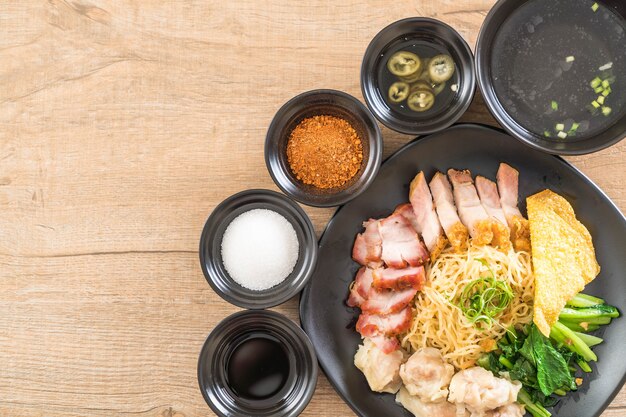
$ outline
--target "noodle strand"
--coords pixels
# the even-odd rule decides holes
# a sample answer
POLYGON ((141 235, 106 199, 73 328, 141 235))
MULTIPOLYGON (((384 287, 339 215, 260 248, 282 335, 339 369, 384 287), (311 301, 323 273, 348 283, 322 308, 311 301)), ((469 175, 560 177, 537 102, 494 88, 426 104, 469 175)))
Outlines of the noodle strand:
POLYGON ((414 351, 422 347, 434 347, 440 349, 445 359, 459 370, 471 367, 485 350, 482 346, 489 340, 498 341, 511 326, 528 324, 532 321, 532 307, 534 288, 534 278, 532 272, 531 257, 528 252, 516 252, 512 249, 505 253, 490 246, 476 246, 471 244, 466 252, 456 254, 451 247, 446 248, 432 264, 426 268, 426 282, 424 290, 416 296, 411 328, 401 340, 403 347, 414 351), (476 259, 484 260, 498 280, 507 282, 513 291, 514 296, 510 304, 496 319, 499 324, 477 325, 468 320, 457 305, 461 294, 468 283, 489 273, 488 268, 476 259))

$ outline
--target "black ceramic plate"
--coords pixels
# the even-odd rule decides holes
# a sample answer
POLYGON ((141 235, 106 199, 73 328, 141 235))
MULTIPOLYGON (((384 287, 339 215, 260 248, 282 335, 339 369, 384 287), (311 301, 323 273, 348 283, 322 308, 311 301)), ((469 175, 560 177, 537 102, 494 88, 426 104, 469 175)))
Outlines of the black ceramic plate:
MULTIPOLYGON (((520 196, 524 198, 547 187, 565 197, 573 206, 579 219, 586 225, 592 235, 602 273, 587 287, 586 292, 600 296, 626 313, 626 256, 626 219, 604 193, 585 176, 560 158, 530 149, 511 137, 494 129, 473 125, 458 125, 444 131, 425 137, 407 145, 384 163, 376 180, 363 194, 340 208, 328 225, 321 239, 317 268, 301 298, 300 312, 302 325, 312 341, 322 368, 337 391, 358 415, 372 417, 385 416, 390 417, 411 416, 409 412, 394 403, 394 395, 371 393, 363 375, 353 364, 353 358, 361 338, 353 328, 359 311, 345 306, 349 285, 359 267, 350 257, 354 237, 361 229, 361 222, 371 217, 388 216, 397 204, 408 201, 408 184, 418 170, 423 170, 429 177, 437 170, 444 171, 451 167, 471 170, 473 174, 494 179, 499 162, 507 162, 520 171, 520 196)), ((597 417, 615 396, 626 379, 626 364, 623 353, 626 342, 626 318, 617 319, 600 334, 606 341, 593 349, 600 360, 592 365, 593 373, 585 376, 585 382, 577 392, 566 396, 554 410, 554 417, 597 417)))

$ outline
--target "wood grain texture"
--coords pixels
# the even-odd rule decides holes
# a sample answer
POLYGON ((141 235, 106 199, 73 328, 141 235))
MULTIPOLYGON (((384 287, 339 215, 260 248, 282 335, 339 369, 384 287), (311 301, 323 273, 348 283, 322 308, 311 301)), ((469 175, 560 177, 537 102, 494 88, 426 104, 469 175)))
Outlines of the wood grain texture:
MULTIPOLYGON (((360 98, 359 73, 361 57, 372 36, 389 23, 407 16, 432 16, 453 25, 473 47, 482 21, 494 0, 292 2, 241 0, 235 1, 5 0, 0 3, 0 265, 0 416, 48 417, 113 416, 178 417, 212 416, 196 385, 197 354, 207 334, 222 318, 238 310, 215 295, 204 280, 197 258, 198 237, 207 215, 226 196, 246 188, 276 188, 266 171, 263 156, 264 133, 274 113, 287 100, 301 91, 322 87, 343 90, 360 98)), ((624 160, 626 141, 593 155, 568 158, 604 189, 623 211, 626 207, 624 160)), ((314 398, 303 416, 351 416, 351 412, 321 375, 314 398)), ((463 120, 495 124, 478 95, 463 120)), ((383 129, 387 156, 411 138, 383 129)), ((626 393, 624 389, 602 416, 617 417, 626 415, 626 393)), ((334 210, 306 208, 319 234, 334 210)), ((297 298, 275 309, 297 321, 297 298)))

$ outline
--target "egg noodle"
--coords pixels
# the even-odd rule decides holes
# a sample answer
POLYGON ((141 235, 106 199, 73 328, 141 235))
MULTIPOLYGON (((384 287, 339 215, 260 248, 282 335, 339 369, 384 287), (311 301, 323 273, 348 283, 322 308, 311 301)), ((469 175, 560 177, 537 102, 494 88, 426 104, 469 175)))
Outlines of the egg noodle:
POLYGON ((431 265, 426 267, 426 282, 422 291, 416 296, 411 327, 407 334, 401 337, 403 347, 413 351, 425 346, 438 348, 446 359, 458 369, 465 369, 473 366, 482 353, 495 346, 495 342, 502 337, 510 326, 532 322, 534 286, 530 253, 522 251, 517 252, 512 249, 505 253, 493 247, 472 245, 470 241, 469 250, 457 254, 451 247, 446 248, 431 265), (497 323, 485 324, 476 324, 467 319, 458 306, 459 299, 466 285, 477 279, 493 273, 497 280, 504 281, 510 285, 514 295, 508 307, 496 317, 497 323))

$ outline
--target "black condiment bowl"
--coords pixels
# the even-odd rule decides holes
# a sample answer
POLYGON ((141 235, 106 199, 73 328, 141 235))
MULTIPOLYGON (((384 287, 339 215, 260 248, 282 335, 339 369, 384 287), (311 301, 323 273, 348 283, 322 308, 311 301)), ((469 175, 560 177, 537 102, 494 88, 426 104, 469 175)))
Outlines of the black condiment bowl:
POLYGON ((318 374, 317 361, 313 346, 306 334, 295 324, 283 315, 270 311, 242 311, 228 317, 218 324, 208 336, 200 352, 197 371, 200 390, 206 402, 217 415, 223 417, 254 417, 258 416, 269 417, 297 417, 309 402, 315 390, 318 374), (228 376, 229 359, 234 350, 243 342, 258 337, 270 339, 281 346, 289 363, 289 369, 285 382, 277 392, 267 398, 253 399, 242 397, 233 388, 228 376))
POLYGON ((470 48, 460 34, 447 24, 431 18, 415 17, 397 21, 384 28, 373 38, 365 52, 361 68, 361 89, 367 105, 378 120, 391 129, 407 134, 420 135, 442 130, 450 126, 460 118, 470 105, 474 95, 475 87, 474 59, 470 48), (447 50, 454 61, 459 75, 459 89, 449 106, 433 114, 428 113, 416 113, 414 117, 404 115, 391 108, 386 100, 387 93, 379 88, 378 71, 381 66, 386 64, 383 52, 392 49, 393 45, 409 39, 413 39, 425 41, 431 44, 440 46, 447 50))
POLYGON ((305 92, 291 99, 278 110, 269 127, 265 143, 265 160, 269 173, 276 184, 281 190, 294 199, 304 204, 320 207, 328 207, 341 205, 356 197, 368 187, 374 179, 381 163, 383 146, 381 133, 375 119, 367 108, 354 97, 341 91, 322 89, 305 92), (363 161, 359 170, 354 177, 341 187, 324 189, 305 184, 298 180, 292 172, 287 159, 286 150, 289 137, 294 128, 304 119, 320 115, 328 115, 341 118, 349 122, 362 140, 363 150, 363 161))
POLYGON ((245 308, 254 309, 261 309, 271 307, 283 303, 301 291, 311 276, 316 264, 318 247, 315 232, 310 220, 304 211, 293 201, 281 194, 270 190, 245 190, 226 199, 215 208, 207 220, 201 235, 199 252, 201 267, 206 279, 216 293, 229 303, 245 308), (269 209, 281 215, 290 222, 296 232, 299 245, 299 254, 297 262, 293 270, 286 279, 277 285, 266 290, 255 291, 245 288, 236 282, 230 277, 223 264, 221 252, 221 246, 224 233, 229 224, 239 215, 253 209, 269 209))
MULTIPOLYGON (((567 155, 580 155, 598 151, 618 142, 626 136, 626 114, 599 134, 585 139, 559 141, 551 140, 528 130, 514 120, 496 94, 493 83, 491 63, 491 53, 499 30, 505 23, 514 11, 530 0, 499 0, 489 12, 483 23, 477 40, 476 51, 476 67, 478 84, 485 102, 490 112, 503 128, 514 137, 533 148, 554 154, 567 155)), ((602 0, 603 4, 626 19, 626 3, 622 0, 602 0)), ((535 71, 535 68, 528 68, 528 71, 535 71)))

